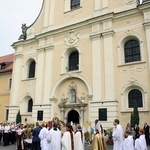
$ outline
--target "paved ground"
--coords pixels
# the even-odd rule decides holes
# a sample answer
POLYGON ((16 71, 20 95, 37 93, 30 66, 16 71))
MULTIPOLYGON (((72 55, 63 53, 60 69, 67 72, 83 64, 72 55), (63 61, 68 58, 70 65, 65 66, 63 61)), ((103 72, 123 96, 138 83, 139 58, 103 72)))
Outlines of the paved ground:
MULTIPOLYGON (((0 150, 16 150, 16 149, 15 145, 3 146, 1 143, 0 146, 0 150)), ((112 145, 108 145, 108 150, 112 150, 112 145)), ((89 147, 85 150, 90 150, 90 147, 89 147)))
MULTIPOLYGON (((7 146, 6 147, 1 144, 0 145, 0 150, 16 150, 16 149, 15 145, 11 145, 7 146)), ((108 150, 113 150, 113 146, 111 145, 106 145, 108 146, 108 150)), ((150 150, 150 146, 149 145, 148 150, 150 150)), ((90 148, 86 149, 89 150, 90 150, 90 148)))

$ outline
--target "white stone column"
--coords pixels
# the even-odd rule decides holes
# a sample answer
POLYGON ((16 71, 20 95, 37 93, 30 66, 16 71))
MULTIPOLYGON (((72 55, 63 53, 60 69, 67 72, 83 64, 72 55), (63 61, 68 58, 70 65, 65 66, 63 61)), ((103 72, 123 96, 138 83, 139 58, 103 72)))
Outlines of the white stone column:
POLYGON ((114 77, 114 55, 113 50, 114 52, 113 46, 114 48, 113 43, 113 37, 114 33, 112 29, 111 31, 106 31, 102 33, 102 34, 104 38, 104 70, 105 86, 105 99, 110 100, 114 100, 115 98, 115 94, 114 77))
POLYGON ((15 61, 14 59, 13 72, 13 77, 12 86, 11 93, 10 102, 10 106, 17 106, 18 104, 18 97, 20 92, 20 88, 17 87, 21 87, 19 85, 21 82, 21 76, 19 75, 23 74, 21 72, 22 68, 21 70, 22 66, 22 59, 23 55, 21 54, 17 54, 19 55, 15 55, 14 57, 15 61))
MULTIPOLYGON (((46 47, 45 50, 45 70, 44 85, 44 95, 43 95, 44 97, 43 102, 44 104, 48 104, 50 103, 49 101, 51 89, 51 82, 52 68, 52 54, 53 46, 48 46, 50 47, 46 47)), ((43 71, 44 73, 44 70, 43 71)))
POLYGON ((101 70, 102 72, 101 66, 102 68, 101 63, 101 51, 100 38, 100 34, 94 34, 91 36, 92 44, 92 78, 93 94, 93 100, 100 100, 102 97, 102 86, 101 88, 102 83, 101 70))
POLYGON ((44 57, 45 59, 44 54, 44 48, 40 48, 42 49, 37 49, 38 55, 38 60, 36 66, 36 82, 35 97, 35 102, 33 103, 37 104, 41 104, 43 102, 43 98, 44 84, 44 80, 43 82, 44 78, 44 72, 45 68, 44 63, 44 57))

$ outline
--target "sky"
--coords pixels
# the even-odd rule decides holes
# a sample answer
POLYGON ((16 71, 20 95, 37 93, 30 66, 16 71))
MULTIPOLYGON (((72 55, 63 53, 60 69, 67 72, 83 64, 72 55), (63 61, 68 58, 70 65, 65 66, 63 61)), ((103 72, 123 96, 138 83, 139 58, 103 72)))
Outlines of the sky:
POLYGON ((15 52, 13 48, 11 46, 14 42, 18 41, 19 36, 22 34, 22 30, 21 27, 23 23, 26 23, 27 26, 30 26, 35 20, 39 14, 42 6, 43 0, 4 0, 1 5, 0 8, 0 56, 2 56, 10 54, 15 52))

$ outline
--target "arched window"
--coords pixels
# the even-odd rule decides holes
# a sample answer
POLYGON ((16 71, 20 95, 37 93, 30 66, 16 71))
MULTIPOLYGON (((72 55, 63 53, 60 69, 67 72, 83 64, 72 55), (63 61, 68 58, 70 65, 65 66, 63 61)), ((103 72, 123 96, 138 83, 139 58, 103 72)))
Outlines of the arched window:
POLYGON ((71 0, 71 9, 78 8, 76 7, 80 7, 80 0, 71 0))
POLYGON ((33 100, 31 98, 28 102, 28 112, 32 112, 33 100))
POLYGON ((137 40, 130 40, 126 42, 124 46, 124 50, 125 62, 126 63, 138 61, 141 61, 141 57, 140 48, 139 41, 137 40))
POLYGON ((76 90, 75 89, 71 89, 70 92, 70 103, 76 103, 76 90))
POLYGON ((128 95, 128 100, 129 108, 133 108, 134 106, 134 102, 136 101, 138 107, 143 107, 143 102, 142 95, 141 91, 137 90, 138 89, 134 89, 130 91, 128 95))
POLYGON ((28 78, 32 78, 35 77, 35 61, 32 61, 29 65, 29 69, 28 78))
POLYGON ((69 71, 76 70, 80 69, 79 68, 79 55, 78 51, 74 51, 76 52, 72 52, 69 57, 69 71))

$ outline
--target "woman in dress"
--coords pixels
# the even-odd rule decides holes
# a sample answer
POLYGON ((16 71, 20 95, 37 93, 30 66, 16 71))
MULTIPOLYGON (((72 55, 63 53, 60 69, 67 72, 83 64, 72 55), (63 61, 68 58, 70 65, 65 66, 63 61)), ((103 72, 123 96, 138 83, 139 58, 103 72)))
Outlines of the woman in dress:
POLYGON ((23 130, 22 131, 21 126, 19 126, 17 131, 16 132, 16 149, 19 150, 24 150, 24 143, 23 139, 24 135, 23 130))

